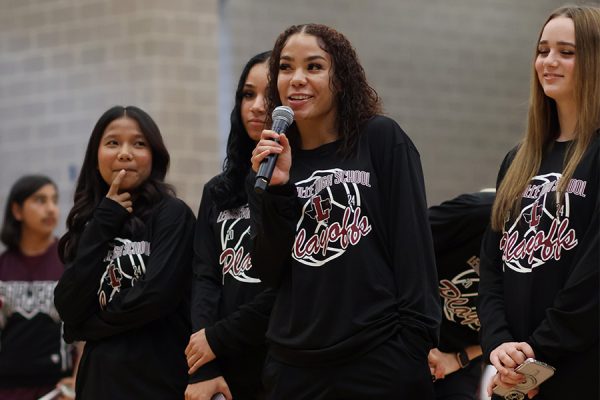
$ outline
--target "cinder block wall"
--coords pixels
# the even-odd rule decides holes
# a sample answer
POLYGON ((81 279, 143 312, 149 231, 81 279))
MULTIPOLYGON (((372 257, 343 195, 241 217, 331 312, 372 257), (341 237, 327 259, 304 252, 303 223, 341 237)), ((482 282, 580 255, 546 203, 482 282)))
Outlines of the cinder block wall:
POLYGON ((278 33, 293 23, 316 22, 328 24, 345 33, 354 44, 371 81, 384 100, 386 113, 398 121, 420 149, 430 205, 460 193, 493 185, 501 157, 518 141, 524 126, 530 67, 536 34, 547 14, 564 1, 518 2, 511 0, 369 0, 76 0, 0 0, 0 204, 2 210, 9 186, 23 173, 45 172, 59 183, 63 219, 71 205, 73 187, 91 129, 102 112, 114 104, 136 104, 147 110, 158 122, 173 158, 169 180, 195 212, 200 200, 202 185, 220 169, 228 115, 232 104, 232 92, 242 65, 251 55, 271 47, 278 33))
POLYGON ((529 87, 530 67, 538 31, 550 11, 564 3, 560 0, 517 2, 510 0, 426 0, 339 0, 335 1, 307 0, 300 2, 292 0, 242 0, 226 2, 225 16, 233 32, 231 38, 235 64, 240 65, 252 54, 272 46, 276 36, 291 24, 314 22, 330 25, 344 33, 354 45, 371 82, 383 99, 386 113, 398 121, 419 148, 424 169, 429 203, 436 204, 459 193, 494 186, 499 165, 505 153, 517 143, 524 129, 529 87), (267 23, 255 23, 266 19, 267 11, 270 17, 267 23))
POLYGON ((0 196, 2 208, 10 185, 23 173, 45 172, 59 183, 63 221, 71 206, 74 183, 82 161, 86 144, 94 124, 104 111, 115 104, 141 106, 156 120, 167 143, 172 162, 168 177, 180 194, 196 212, 200 199, 202 184, 217 171, 218 163, 217 108, 218 40, 218 0, 43 0, 1 0, 0 7, 0 196))

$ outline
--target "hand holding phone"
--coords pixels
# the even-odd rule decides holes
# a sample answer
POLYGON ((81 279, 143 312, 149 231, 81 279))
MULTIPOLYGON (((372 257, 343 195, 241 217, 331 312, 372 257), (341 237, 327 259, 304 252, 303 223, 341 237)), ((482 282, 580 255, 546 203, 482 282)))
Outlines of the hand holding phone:
POLYGON ((529 357, 521 364, 514 371, 525 376, 525 381, 512 387, 496 386, 492 389, 494 394, 501 396, 508 400, 523 400, 529 391, 537 387, 553 375, 555 371, 555 368, 547 364, 529 357))
POLYGON ((65 384, 61 384, 60 383, 59 388, 61 395, 65 396, 72 399, 75 399, 75 390, 70 386, 65 384))
POLYGON ((75 392, 73 388, 65 384, 61 384, 45 395, 39 398, 38 400, 54 400, 58 398, 62 395, 75 400, 75 392))

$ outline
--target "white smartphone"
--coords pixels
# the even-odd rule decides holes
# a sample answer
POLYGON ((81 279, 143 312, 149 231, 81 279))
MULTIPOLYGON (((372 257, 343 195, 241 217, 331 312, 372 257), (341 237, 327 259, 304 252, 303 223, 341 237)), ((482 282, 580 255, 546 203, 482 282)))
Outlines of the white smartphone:
POLYGON ((75 390, 70 386, 64 384, 60 384, 59 387, 61 394, 65 396, 70 398, 75 399, 75 390))
POLYGON ((45 395, 39 398, 38 400, 52 400, 56 399, 60 396, 58 395, 63 395, 70 398, 75 399, 75 391, 69 386, 62 384, 56 388, 51 391, 45 395))
POLYGON ((529 357, 520 365, 515 370, 515 371, 525 376, 525 382, 518 384, 511 388, 504 387, 496 385, 493 389, 493 393, 503 397, 508 400, 521 400, 525 399, 528 392, 538 386, 552 376, 555 372, 555 368, 547 364, 529 357))
POLYGON ((61 390, 58 388, 56 388, 51 391, 38 399, 39 400, 51 400, 55 399, 61 394, 61 390))

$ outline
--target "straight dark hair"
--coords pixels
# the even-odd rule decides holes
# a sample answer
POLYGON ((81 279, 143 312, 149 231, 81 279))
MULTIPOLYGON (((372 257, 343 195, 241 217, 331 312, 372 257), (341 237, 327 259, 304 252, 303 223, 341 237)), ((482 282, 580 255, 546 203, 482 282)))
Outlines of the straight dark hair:
POLYGON ((119 118, 130 118, 137 122, 150 148, 152 155, 152 167, 150 175, 144 183, 135 190, 135 203, 133 209, 133 213, 126 223, 126 229, 132 230, 137 226, 142 225, 153 209, 163 197, 174 195, 174 189, 164 181, 169 166, 170 158, 159 129, 153 119, 143 110, 134 106, 114 106, 108 110, 100 117, 92 131, 79 175, 74 195, 74 204, 67 218, 67 233, 60 239, 58 247, 60 257, 64 263, 72 261, 76 255, 77 246, 85 225, 92 216, 93 212, 108 192, 109 186, 103 179, 98 170, 98 151, 103 134, 110 123, 119 118))
POLYGON ((244 86, 250 71, 255 65, 265 63, 272 52, 266 51, 253 56, 245 65, 239 78, 235 96, 235 104, 230 116, 230 130, 227 142, 226 157, 223 164, 223 172, 216 177, 213 186, 209 189, 219 211, 241 206, 247 202, 247 198, 244 181, 251 168, 250 160, 255 144, 244 127, 241 112, 241 106, 244 95, 244 86))
POLYGON ((22 232, 22 222, 16 219, 12 211, 13 204, 23 205, 25 201, 42 187, 48 184, 53 185, 57 191, 57 186, 49 177, 42 175, 25 175, 17 180, 12 186, 7 199, 5 209, 4 220, 0 236, 1 241, 5 244, 8 249, 15 250, 19 248, 22 232))

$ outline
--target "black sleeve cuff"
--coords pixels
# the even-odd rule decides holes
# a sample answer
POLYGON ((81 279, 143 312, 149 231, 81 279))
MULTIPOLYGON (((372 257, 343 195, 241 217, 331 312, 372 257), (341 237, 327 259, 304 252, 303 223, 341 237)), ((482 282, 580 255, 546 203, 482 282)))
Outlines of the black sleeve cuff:
POLYGON ((288 182, 282 185, 278 185, 270 186, 267 187, 267 193, 274 195, 281 196, 291 196, 295 195, 296 191, 296 189, 295 185, 294 185, 288 181, 288 182))
POLYGON ((203 381, 207 381, 213 379, 217 377, 222 376, 222 373, 218 364, 217 360, 213 360, 199 368, 194 374, 190 375, 188 382, 191 384, 203 381))
POLYGON ((412 345, 414 349, 418 351, 420 355, 426 359, 430 349, 436 346, 432 342, 428 338, 427 332, 423 329, 418 328, 413 326, 405 326, 401 328, 401 333, 406 340, 412 345))
POLYGON ((117 202, 107 197, 104 197, 94 212, 94 217, 102 230, 106 232, 110 235, 117 234, 125 221, 131 214, 122 206, 117 202))
POLYGON ((292 220, 299 218, 301 208, 297 196, 295 185, 288 182, 287 184, 269 187, 263 194, 263 206, 272 209, 278 214, 287 219, 292 220))
POLYGON ((225 356, 226 351, 226 347, 219 339, 216 327, 212 326, 205 328, 206 339, 211 349, 217 358, 225 356))

